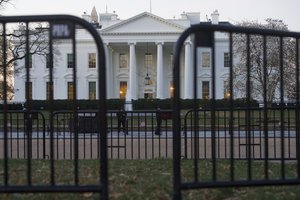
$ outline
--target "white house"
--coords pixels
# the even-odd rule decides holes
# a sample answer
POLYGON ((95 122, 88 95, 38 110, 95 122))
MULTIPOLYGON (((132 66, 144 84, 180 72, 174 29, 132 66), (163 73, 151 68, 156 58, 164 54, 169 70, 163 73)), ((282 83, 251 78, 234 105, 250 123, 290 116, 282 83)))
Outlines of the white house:
MULTIPOLYGON (((187 12, 181 14, 181 18, 175 19, 165 19, 148 12, 144 12, 125 20, 119 19, 116 13, 101 13, 98 15, 94 7, 92 13, 89 15, 85 13, 82 17, 90 22, 94 24, 105 44, 107 65, 107 98, 125 98, 126 94, 129 99, 150 98, 155 98, 162 99, 171 97, 173 89, 172 82, 172 72, 173 52, 174 46, 181 33, 192 24, 200 23, 200 13, 195 12, 191 13, 187 12), (147 83, 144 82, 146 77, 149 78, 147 83)), ((86 30, 80 28, 76 28, 77 64, 77 83, 78 87, 77 94, 77 99, 93 99, 97 98, 97 88, 96 49, 93 39, 86 30)), ((54 99, 66 99, 71 98, 73 85, 72 78, 72 45, 71 40, 62 40, 54 46, 59 52, 54 58, 54 99)), ((33 55, 30 69, 31 83, 29 84, 30 98, 39 100, 48 98, 48 91, 49 71, 47 67, 46 57, 42 57, 38 55, 33 55)), ((221 99, 226 97, 226 93, 225 86, 229 71, 228 37, 224 34, 218 33, 216 36, 216 49, 217 85, 217 98, 221 99)), ((197 48, 197 55, 199 98, 211 98, 211 49, 205 48, 197 48)), ((192 81, 193 71, 193 41, 190 39, 185 42, 184 49, 181 60, 181 96, 186 99, 193 98, 193 85, 192 81)), ((14 101, 25 101, 25 70, 16 75, 14 86, 15 92, 14 97, 14 101)), ((220 24, 217 11, 212 14, 212 21, 202 23, 211 23, 220 24)))

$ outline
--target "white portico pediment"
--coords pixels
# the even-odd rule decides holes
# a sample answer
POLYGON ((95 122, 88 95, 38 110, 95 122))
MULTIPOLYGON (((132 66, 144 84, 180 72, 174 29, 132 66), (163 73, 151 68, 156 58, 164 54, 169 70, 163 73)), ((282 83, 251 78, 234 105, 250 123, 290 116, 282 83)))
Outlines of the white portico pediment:
POLYGON ((141 34, 145 33, 149 34, 158 33, 180 33, 182 32, 187 28, 180 25, 166 20, 162 18, 147 12, 145 12, 140 14, 116 24, 113 25, 102 30, 101 29, 101 34, 103 35, 118 34, 141 34))

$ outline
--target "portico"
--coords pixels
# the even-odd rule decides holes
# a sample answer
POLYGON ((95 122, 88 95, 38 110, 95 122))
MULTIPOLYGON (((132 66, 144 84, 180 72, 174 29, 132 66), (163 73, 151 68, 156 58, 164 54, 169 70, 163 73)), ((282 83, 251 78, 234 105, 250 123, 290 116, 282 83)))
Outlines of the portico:
POLYGON ((156 98, 161 99, 170 98, 170 90, 172 78, 172 69, 173 49, 178 37, 185 28, 178 24, 173 23, 147 12, 133 18, 131 18, 120 23, 109 27, 100 31, 100 34, 104 40, 109 41, 108 44, 112 57, 109 67, 116 73, 113 73, 109 80, 114 80, 114 84, 117 91, 115 91, 113 97, 118 98, 118 91, 122 93, 120 85, 125 83, 127 85, 126 94, 130 99, 147 98, 156 98), (146 76, 149 77, 149 81, 145 83, 146 76), (120 66, 120 62, 128 64, 120 66))

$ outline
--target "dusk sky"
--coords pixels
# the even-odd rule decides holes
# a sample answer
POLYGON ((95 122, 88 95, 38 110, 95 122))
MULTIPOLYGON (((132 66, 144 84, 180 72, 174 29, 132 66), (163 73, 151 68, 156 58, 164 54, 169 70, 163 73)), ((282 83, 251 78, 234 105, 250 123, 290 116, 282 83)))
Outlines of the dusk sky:
POLYGON ((300 0, 240 0, 174 0, 170 1, 162 0, 97 0, 86 0, 82 1, 76 0, 12 0, 13 5, 7 5, 1 12, 2 15, 17 15, 48 14, 70 14, 80 16, 85 12, 90 13, 94 5, 98 12, 105 12, 107 8, 108 12, 116 11, 120 19, 126 19, 146 11, 150 12, 150 3, 153 14, 166 18, 179 18, 182 12, 200 12, 200 17, 202 21, 206 20, 206 16, 210 17, 210 14, 217 9, 220 15, 220 20, 234 23, 246 20, 256 20, 263 23, 266 18, 282 19, 288 26, 290 30, 300 32, 300 10, 300 0))

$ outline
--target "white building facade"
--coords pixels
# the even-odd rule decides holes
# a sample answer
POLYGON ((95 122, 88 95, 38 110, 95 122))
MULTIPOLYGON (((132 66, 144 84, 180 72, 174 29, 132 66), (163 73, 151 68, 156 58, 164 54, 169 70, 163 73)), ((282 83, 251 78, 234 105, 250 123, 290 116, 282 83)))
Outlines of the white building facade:
MULTIPOLYGON (((95 25, 105 45, 107 73, 107 99, 127 98, 131 99, 150 98, 164 99, 172 97, 173 91, 172 69, 174 45, 182 32, 193 24, 200 24, 200 13, 183 13, 180 19, 164 19, 151 13, 145 12, 125 20, 120 20, 115 13, 102 13, 98 15, 95 8, 90 15, 84 14, 82 17, 95 25), (150 78, 146 81, 145 77, 150 78)), ((76 28, 77 86, 77 99, 96 99, 98 96, 97 92, 98 80, 96 67, 98 62, 96 47, 92 38, 85 29, 76 28)), ((72 44, 71 40, 60 40, 54 47, 59 53, 54 55, 54 99, 72 99, 72 87, 74 86, 72 77, 73 69, 73 63, 72 44)), ((29 86, 30 98, 34 100, 46 100, 49 95, 49 70, 47 66, 47 60, 46 56, 32 55, 30 72, 31 80, 29 86)), ((228 39, 226 35, 218 33, 216 37, 216 79, 217 83, 216 94, 217 99, 226 98, 226 87, 229 71, 228 39)), ((198 86, 199 98, 211 98, 211 68, 212 60, 211 49, 205 48, 197 48, 198 86)), ((181 57, 181 97, 185 99, 193 99, 193 40, 186 40, 181 57)), ((25 101, 25 69, 16 75, 14 87, 15 91, 14 101, 19 102, 25 101)), ((211 23, 219 24, 218 13, 214 12, 211 23)), ((24 65, 24 60, 18 65, 24 65)))

